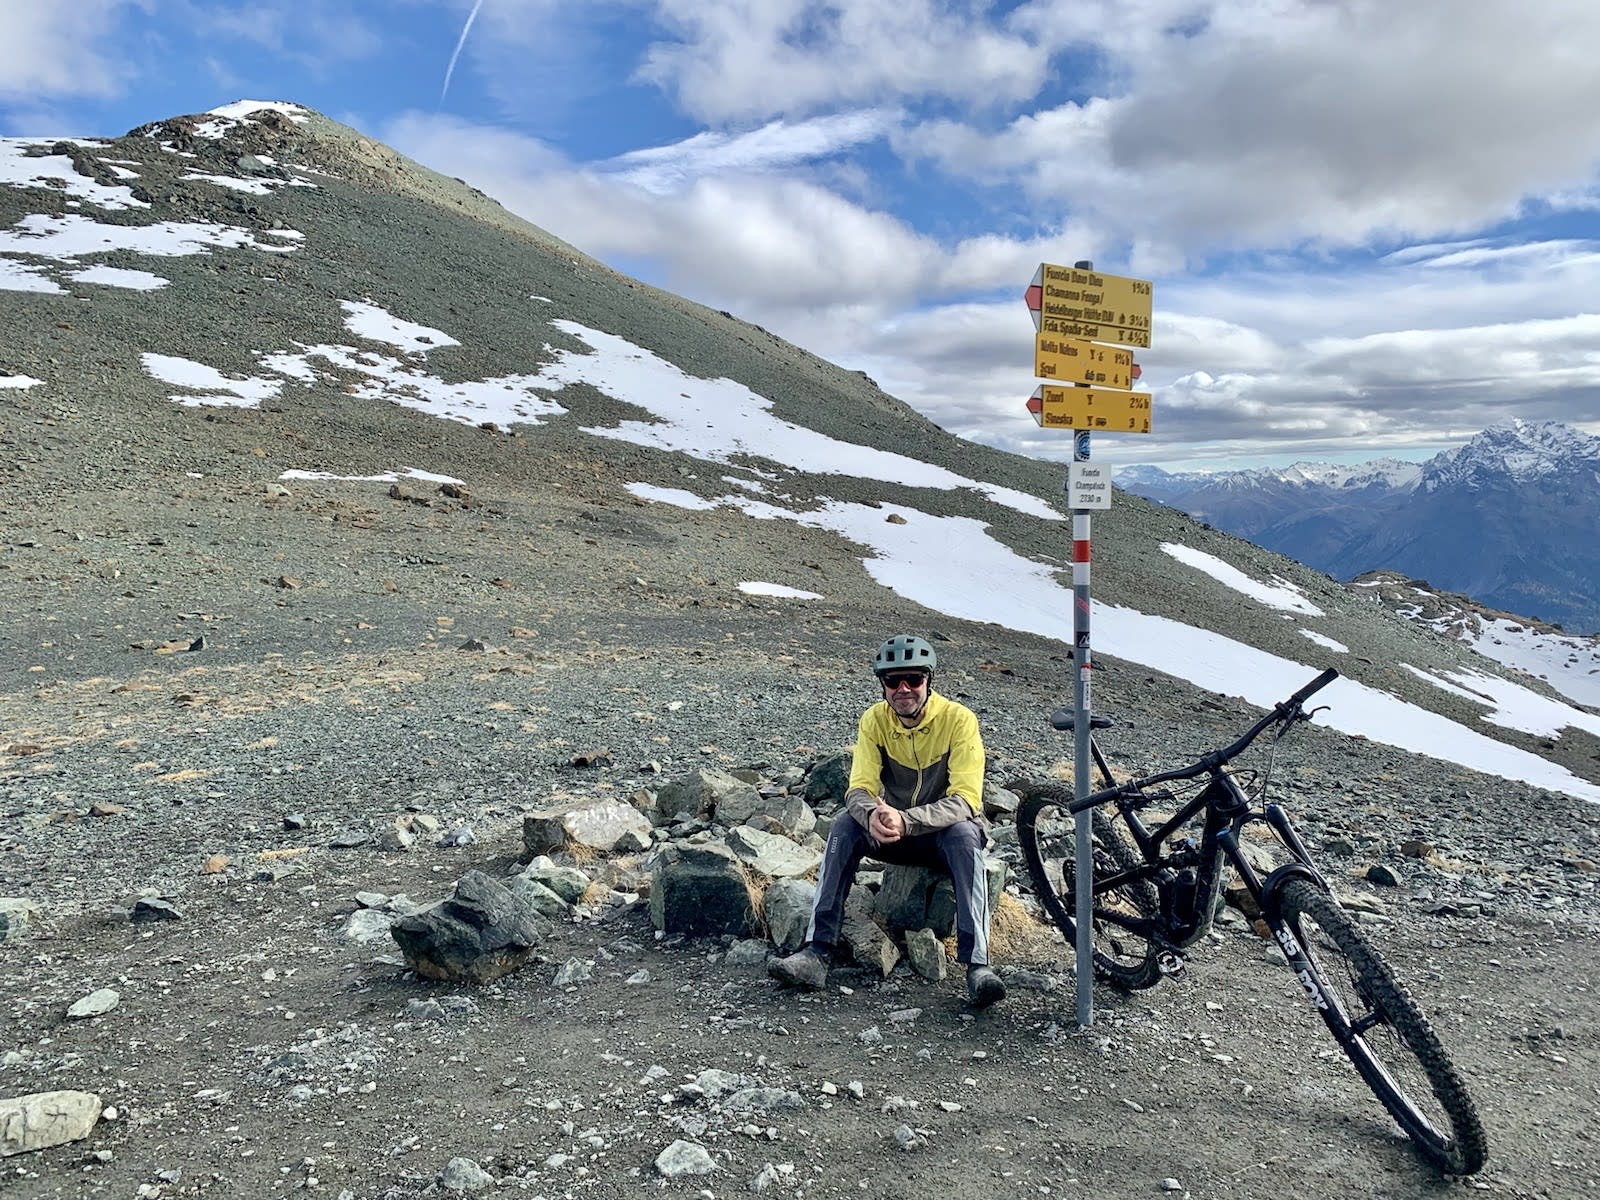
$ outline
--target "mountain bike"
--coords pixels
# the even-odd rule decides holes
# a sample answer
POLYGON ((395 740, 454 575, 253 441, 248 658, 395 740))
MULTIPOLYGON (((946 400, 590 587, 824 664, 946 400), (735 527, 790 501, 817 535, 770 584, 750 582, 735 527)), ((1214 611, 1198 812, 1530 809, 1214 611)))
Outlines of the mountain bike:
MULTIPOLYGON (((1104 787, 1078 801, 1070 785, 1044 782, 1024 785, 1016 819, 1019 839, 1037 899, 1070 943, 1075 943, 1075 816, 1090 812, 1092 855, 1091 958, 1096 976, 1125 991, 1146 988, 1183 969, 1183 954, 1212 928, 1229 866, 1258 910, 1290 970, 1358 1073, 1427 1159, 1446 1174, 1473 1175, 1487 1162, 1487 1140, 1473 1100, 1431 1025, 1373 944, 1336 900, 1282 806, 1264 800, 1279 739, 1322 709, 1305 710, 1308 699, 1339 676, 1330 668, 1259 719, 1231 745, 1203 754, 1190 765, 1118 783, 1091 730, 1111 726, 1109 717, 1091 716, 1090 750, 1104 787), (1256 822, 1265 827, 1285 861, 1263 874, 1243 849, 1242 832, 1256 822), (1231 765, 1267 730, 1274 730, 1271 758, 1262 772, 1236 770, 1231 765)), ((1056 729, 1073 730, 1074 710, 1061 708, 1051 718, 1056 729)))

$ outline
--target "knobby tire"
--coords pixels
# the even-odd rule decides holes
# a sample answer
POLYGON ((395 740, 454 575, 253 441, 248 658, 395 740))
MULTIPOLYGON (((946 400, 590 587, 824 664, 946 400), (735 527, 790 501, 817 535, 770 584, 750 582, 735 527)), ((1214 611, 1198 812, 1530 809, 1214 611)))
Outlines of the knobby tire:
POLYGON ((1467 1087, 1427 1020, 1375 948, 1332 897, 1309 879, 1286 881, 1279 898, 1279 912, 1313 964, 1328 1005, 1317 1010, 1366 1083, 1427 1158, 1444 1173, 1469 1176, 1484 1167, 1488 1155, 1486 1135, 1467 1087))
MULTIPOLYGON (((1076 888, 1075 819, 1064 807, 1073 797, 1065 788, 1045 787, 1032 790, 1019 806, 1016 819, 1018 835, 1035 896, 1070 944, 1076 945, 1076 888), (1058 863, 1061 875, 1060 891, 1049 866, 1058 863)), ((1152 882, 1140 881, 1112 891, 1095 894, 1091 930, 1092 961, 1096 976, 1117 987, 1130 991, 1151 987, 1161 979, 1157 945, 1147 933, 1130 928, 1131 924, 1158 921, 1160 910, 1159 897, 1152 882)), ((1112 817, 1097 807, 1090 815, 1095 878, 1099 879, 1139 865, 1141 860, 1133 844, 1112 817)))

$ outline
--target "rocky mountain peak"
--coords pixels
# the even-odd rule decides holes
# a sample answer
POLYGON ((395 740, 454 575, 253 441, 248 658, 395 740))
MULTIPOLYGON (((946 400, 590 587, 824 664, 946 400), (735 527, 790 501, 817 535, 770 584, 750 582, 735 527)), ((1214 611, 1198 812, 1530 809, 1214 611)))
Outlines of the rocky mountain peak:
POLYGON ((1421 486, 1429 491, 1448 486, 1485 487, 1499 485, 1516 485, 1575 472, 1594 473, 1600 465, 1600 440, 1568 425, 1553 421, 1533 422, 1515 418, 1484 430, 1461 447, 1441 453, 1425 465, 1421 486))

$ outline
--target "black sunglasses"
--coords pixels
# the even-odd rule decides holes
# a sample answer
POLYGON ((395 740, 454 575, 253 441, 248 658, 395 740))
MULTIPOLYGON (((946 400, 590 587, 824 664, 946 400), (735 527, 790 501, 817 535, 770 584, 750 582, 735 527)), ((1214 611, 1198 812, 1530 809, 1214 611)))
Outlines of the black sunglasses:
POLYGON ((879 676, 881 682, 885 689, 893 691, 904 685, 908 685, 914 690, 921 687, 927 680, 928 676, 921 672, 910 672, 908 673, 886 673, 879 676))

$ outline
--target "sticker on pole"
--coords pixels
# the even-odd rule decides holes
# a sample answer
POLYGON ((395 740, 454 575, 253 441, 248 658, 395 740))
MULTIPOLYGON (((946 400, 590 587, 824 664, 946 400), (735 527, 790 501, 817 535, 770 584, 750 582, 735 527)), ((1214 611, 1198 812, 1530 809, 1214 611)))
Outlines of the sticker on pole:
POLYGON ((1068 465, 1067 491, 1069 499, 1069 507, 1073 509, 1107 509, 1111 508, 1112 488, 1112 471, 1106 464, 1074 461, 1068 465))

